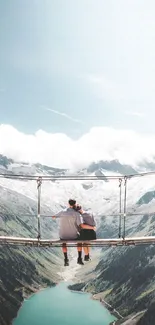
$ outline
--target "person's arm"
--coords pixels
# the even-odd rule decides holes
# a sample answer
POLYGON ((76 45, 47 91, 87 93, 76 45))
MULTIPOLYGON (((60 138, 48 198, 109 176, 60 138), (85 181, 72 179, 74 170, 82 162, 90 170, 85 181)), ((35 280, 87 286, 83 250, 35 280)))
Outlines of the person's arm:
POLYGON ((78 229, 81 229, 82 227, 83 221, 82 223, 82 218, 79 212, 77 214, 76 220, 76 224, 78 229))
POLYGON ((96 230, 96 227, 95 226, 91 226, 86 224, 82 224, 81 227, 83 229, 89 229, 96 230))
POLYGON ((60 218, 61 214, 62 216, 62 211, 61 211, 56 214, 52 216, 52 219, 60 218))

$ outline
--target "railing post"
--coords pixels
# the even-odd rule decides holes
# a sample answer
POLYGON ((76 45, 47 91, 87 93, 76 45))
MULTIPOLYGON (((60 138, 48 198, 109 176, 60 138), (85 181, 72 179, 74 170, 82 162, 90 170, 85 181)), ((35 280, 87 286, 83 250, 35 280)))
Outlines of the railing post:
POLYGON ((38 236, 37 234, 38 241, 41 237, 41 233, 40 218, 41 207, 40 205, 41 201, 40 203, 41 199, 41 189, 42 181, 42 177, 38 177, 37 182, 38 198, 38 207, 37 211, 38 225, 38 236))
POLYGON ((125 239, 126 225, 126 213, 127 199, 127 176, 125 176, 124 179, 124 226, 123 235, 123 239, 125 239))
POLYGON ((121 225, 122 221, 122 180, 120 177, 119 182, 119 190, 120 188, 119 195, 119 234, 118 235, 120 239, 121 236, 121 231, 122 223, 121 225))

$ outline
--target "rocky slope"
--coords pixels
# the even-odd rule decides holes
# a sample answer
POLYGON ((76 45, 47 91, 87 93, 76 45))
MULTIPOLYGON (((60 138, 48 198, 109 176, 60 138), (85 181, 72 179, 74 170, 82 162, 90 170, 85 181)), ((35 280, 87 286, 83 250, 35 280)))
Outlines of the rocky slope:
POLYGON ((19 308, 24 298, 35 292, 41 288, 46 286, 53 285, 58 282, 60 278, 57 274, 58 267, 56 267, 55 263, 59 264, 60 262, 58 257, 55 258, 51 252, 42 251, 41 257, 39 251, 33 249, 27 248, 23 249, 4 247, 0 250, 0 314, 0 325, 7 325, 11 324, 13 318, 16 317, 19 308))
POLYGON ((119 248, 110 248, 103 251, 102 256, 95 270, 92 278, 89 277, 89 271, 87 277, 85 277, 83 283, 76 284, 71 286, 70 289, 75 290, 80 290, 90 292, 94 295, 94 299, 101 299, 111 305, 110 311, 117 310, 123 317, 123 319, 116 322, 116 325, 123 324, 130 324, 128 325, 136 324, 153 325, 155 318, 154 308, 155 304, 155 246, 142 247, 138 246, 137 247, 119 248))
MULTIPOLYGON (((86 278, 84 283, 79 285, 77 284, 72 286, 71 288, 77 290, 77 289, 87 291, 92 293, 96 299, 101 299, 113 307, 109 311, 117 310, 123 317, 123 319, 116 322, 116 325, 122 324, 127 325, 137 324, 150 325, 154 325, 155 321, 155 314, 154 310, 155 302, 155 245, 142 245, 144 246, 106 248, 102 250, 100 261, 95 269, 95 274, 92 279, 86 278)), ((134 232, 132 228, 132 234, 136 234, 147 229, 148 233, 154 234, 154 225, 155 215, 151 216, 148 226, 148 216, 144 215, 134 232)), ((148 194, 145 197, 148 202, 148 194)), ((143 201, 144 197, 140 200, 143 201)))
MULTIPOLYGON (((62 268, 61 251, 58 249, 44 249, 25 247, 10 247, 5 245, 0 247, 0 325, 8 325, 12 323, 12 319, 16 316, 19 308, 24 298, 43 287, 56 284, 61 279, 58 274, 62 268)), ((27 236, 36 237, 37 235, 37 218, 35 217, 37 208, 37 202, 35 197, 31 198, 8 187, 0 186, 0 234, 3 235, 18 236, 29 237, 27 236)), ((57 237, 57 232, 52 222, 48 218, 42 225, 42 236, 51 236, 52 232, 57 237)), ((8 162, 6 158, 2 162, 2 156, 0 162, 4 172, 8 162)), ((42 212, 47 214, 52 212, 46 206, 42 206, 42 212)), ((12 163, 10 159, 8 163, 12 163)))
MULTIPOLYGON (((142 245, 142 246, 106 248, 102 250, 100 261, 95 269, 93 278, 86 277, 84 283, 78 283, 72 286, 71 289, 76 290, 81 290, 90 292, 94 295, 95 299, 100 299, 105 300, 108 304, 112 306, 111 313, 115 309, 123 316, 123 320, 119 319, 116 323, 116 325, 132 325, 137 324, 150 325, 154 325, 155 321, 155 257, 155 245, 142 245)), ((127 235, 155 235, 155 214, 150 215, 146 213, 141 215, 135 223, 135 227, 130 223, 127 224, 127 235)), ((150 190, 141 196, 134 205, 134 209, 139 209, 140 207, 145 211, 149 211, 149 207, 153 212, 154 200, 154 190, 150 190)), ((99 229, 99 233, 101 237, 115 237, 117 230, 113 226, 110 230, 104 217, 102 223, 99 229)), ((136 216, 131 216, 131 218, 136 218, 136 216)))

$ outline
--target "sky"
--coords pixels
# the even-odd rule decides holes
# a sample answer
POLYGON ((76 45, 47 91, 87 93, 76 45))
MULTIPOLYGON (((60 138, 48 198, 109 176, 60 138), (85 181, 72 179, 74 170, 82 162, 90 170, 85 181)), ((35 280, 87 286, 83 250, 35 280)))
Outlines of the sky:
MULTIPOLYGON (((80 143, 82 156, 87 156, 88 143, 90 148, 89 161, 97 159, 98 155, 103 159, 110 156, 134 162, 145 156, 150 159, 155 156, 153 146, 154 137, 155 103, 155 4, 154 0, 62 0, 29 0, 25 1, 17 0, 0 0, 0 139, 0 152, 16 159, 39 160, 52 165, 71 165, 76 162, 76 147, 80 152, 80 143), (135 149, 127 155, 124 148, 130 146, 130 137, 135 149), (38 144, 38 150, 34 144, 38 143, 38 137, 42 145, 38 144), (63 161, 60 157, 65 156, 65 148, 68 153, 63 161), (134 146, 141 141, 140 149, 134 146), (148 148, 144 148, 143 142, 145 142, 148 148), (151 149, 147 141, 152 144, 151 149), (33 139, 33 147, 30 139, 33 139), (72 147, 66 149, 67 145, 72 147), (25 146, 22 142, 23 137, 25 146)), ((81 157, 79 163, 86 161, 81 157)))

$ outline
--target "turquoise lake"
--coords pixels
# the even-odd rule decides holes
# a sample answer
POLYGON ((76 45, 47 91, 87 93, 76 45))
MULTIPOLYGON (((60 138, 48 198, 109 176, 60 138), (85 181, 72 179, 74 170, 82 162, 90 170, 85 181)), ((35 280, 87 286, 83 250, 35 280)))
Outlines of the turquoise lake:
POLYGON ((89 294, 73 292, 67 288, 68 283, 62 283, 52 288, 46 289, 35 294, 25 301, 19 311, 17 318, 13 321, 13 325, 80 325, 107 325, 115 319, 109 312, 109 311, 102 306, 99 301, 92 300, 89 294))

